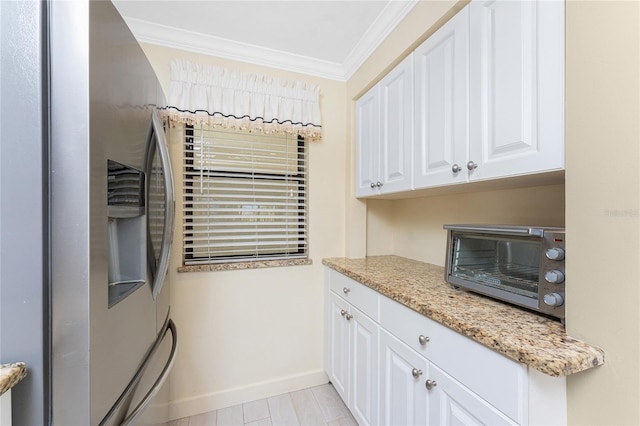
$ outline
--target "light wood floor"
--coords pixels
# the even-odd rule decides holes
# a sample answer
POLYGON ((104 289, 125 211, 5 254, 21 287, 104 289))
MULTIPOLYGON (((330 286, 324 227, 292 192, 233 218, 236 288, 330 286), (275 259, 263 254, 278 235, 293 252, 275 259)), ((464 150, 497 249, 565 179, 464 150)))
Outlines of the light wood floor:
POLYGON ((356 422, 347 408, 331 384, 323 385, 226 408, 195 416, 179 419, 169 423, 168 426, 270 426, 315 426, 320 425, 343 426, 357 426, 356 422))

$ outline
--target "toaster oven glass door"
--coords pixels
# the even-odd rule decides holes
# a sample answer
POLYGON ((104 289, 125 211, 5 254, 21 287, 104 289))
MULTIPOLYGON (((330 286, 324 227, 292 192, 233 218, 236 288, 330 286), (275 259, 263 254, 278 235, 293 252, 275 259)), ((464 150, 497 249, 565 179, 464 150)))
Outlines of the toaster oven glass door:
POLYGON ((452 255, 451 275, 463 280, 473 282, 484 287, 489 287, 537 300, 541 255, 541 245, 539 239, 533 239, 517 237, 503 237, 469 234, 456 234, 453 241, 454 247, 452 255))

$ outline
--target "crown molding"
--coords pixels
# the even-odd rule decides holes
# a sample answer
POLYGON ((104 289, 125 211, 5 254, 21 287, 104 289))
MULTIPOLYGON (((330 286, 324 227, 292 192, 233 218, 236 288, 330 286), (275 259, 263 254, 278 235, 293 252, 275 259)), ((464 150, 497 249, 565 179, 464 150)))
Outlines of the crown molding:
POLYGON ((138 41, 151 44, 244 62, 335 80, 344 81, 344 71, 341 64, 321 60, 249 44, 154 23, 134 18, 124 17, 125 20, 138 41))
POLYGON ((391 0, 368 29, 344 61, 343 65, 345 80, 349 79, 372 54, 407 15, 418 4, 419 0, 397 1, 391 0))
POLYGON ((347 81, 420 0, 392 1, 388 3, 345 60, 344 64, 321 60, 309 57, 235 41, 125 16, 124 19, 139 42, 147 43, 207 55, 279 69, 340 81, 347 81))

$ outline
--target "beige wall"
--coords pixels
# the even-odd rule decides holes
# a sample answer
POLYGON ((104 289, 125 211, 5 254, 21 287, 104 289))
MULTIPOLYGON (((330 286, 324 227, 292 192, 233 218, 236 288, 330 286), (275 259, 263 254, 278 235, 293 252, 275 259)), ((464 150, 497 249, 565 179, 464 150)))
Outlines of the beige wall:
MULTIPOLYGON (((145 44, 144 48, 167 94, 169 87, 169 60, 177 58, 291 79, 298 79, 317 84, 321 87, 321 111, 323 123, 323 141, 309 145, 309 215, 310 255, 314 265, 244 271, 179 273, 175 270, 181 263, 181 233, 182 219, 181 198, 177 198, 176 225, 170 271, 172 315, 179 329, 180 351, 170 379, 171 417, 178 418, 326 382, 327 378, 323 370, 323 284, 322 257, 344 256, 345 226, 345 158, 346 100, 345 83, 338 82, 145 44)), ((182 192, 181 171, 182 147, 178 129, 173 129, 170 146, 177 193, 182 192)))
MULTIPOLYGON (((311 147, 311 254, 314 266, 251 271, 177 274, 179 243, 172 260, 172 309, 181 333, 182 347, 171 381, 174 418, 227 405, 322 379, 322 280, 321 257, 346 255, 352 257, 391 253, 442 265, 445 240, 441 225, 447 222, 491 222, 566 225, 568 232, 568 269, 572 277, 567 290, 569 294, 567 332, 606 350, 606 365, 568 378, 569 424, 640 424, 640 231, 638 223, 640 196, 638 165, 640 161, 640 65, 640 9, 638 1, 567 1, 566 185, 500 190, 391 201, 362 201, 354 198, 354 101, 467 1, 422 1, 346 84, 238 63, 148 45, 144 47, 166 89, 168 85, 168 60, 182 58, 315 82, 323 88, 322 101, 325 141, 311 147)), ((179 158, 179 143, 172 141, 172 159, 179 158)), ((174 237, 179 241, 179 227, 174 237)))
POLYGON ((604 348, 606 352, 606 365, 571 377, 568 381, 570 424, 640 424, 640 234, 639 230, 640 176, 638 165, 640 158, 640 1, 570 1, 567 5, 567 64, 566 149, 567 155, 566 190, 568 270, 572 278, 568 288, 567 327, 569 334, 604 348))
MULTIPOLYGON (((566 119, 566 185, 490 191, 391 201, 383 200, 358 201, 353 199, 354 170, 351 166, 347 209, 352 230, 347 229, 348 247, 369 255, 394 254, 442 265, 444 261, 445 237, 442 225, 449 222, 565 224, 568 232, 568 282, 567 330, 569 334, 603 348, 606 353, 606 365, 568 377, 568 420, 571 425, 640 424, 640 239, 639 224, 640 190, 638 166, 640 158, 640 63, 640 1, 586 1, 568 0, 566 10, 566 119)), ((354 123, 354 99, 358 97, 430 33, 454 2, 421 2, 385 43, 347 83, 351 117, 349 125, 354 123)), ((355 131, 349 130, 351 145, 349 164, 353 165, 355 131)), ((466 1, 460 1, 453 9, 458 10, 466 1)))
POLYGON ((367 222, 367 255, 393 254, 438 265, 444 266, 446 245, 446 233, 443 229, 443 223, 479 223, 524 224, 551 226, 564 226, 564 189, 564 185, 554 185, 529 188, 473 192, 464 194, 448 195, 393 201, 379 201, 369 202, 367 222))

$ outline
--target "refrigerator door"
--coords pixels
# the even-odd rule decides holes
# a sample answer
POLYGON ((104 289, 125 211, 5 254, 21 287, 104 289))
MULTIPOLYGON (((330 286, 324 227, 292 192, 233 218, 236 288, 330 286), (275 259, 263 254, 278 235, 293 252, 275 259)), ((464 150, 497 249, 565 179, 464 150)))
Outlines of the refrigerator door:
POLYGON ((168 389, 163 386, 174 363, 177 352, 178 339, 176 327, 169 315, 167 277, 168 266, 171 249, 175 202, 172 172, 163 126, 156 110, 152 112, 147 138, 145 158, 146 192, 147 265, 148 289, 156 302, 158 322, 160 326, 154 343, 149 349, 140 366, 118 399, 101 422, 100 426, 137 424, 158 424, 166 422, 168 415, 168 389), (161 392, 164 398, 154 399, 161 392))
MULTIPOLYGON (((99 425, 142 367, 144 371, 139 385, 153 375, 152 367, 144 367, 146 359, 154 359, 162 370, 172 351, 171 329, 162 330, 169 310, 167 287, 159 285, 154 298, 150 269, 147 264, 147 220, 150 194, 146 194, 144 213, 139 216, 110 212, 108 206, 109 164, 117 163, 136 170, 145 171, 150 123, 155 106, 164 103, 156 76, 144 53, 111 2, 80 0, 72 2, 54 1, 47 3, 49 18, 51 117, 51 179, 52 375, 53 425, 99 425), (119 238, 128 236, 128 225, 142 236, 140 244, 124 244, 143 261, 140 269, 137 262, 127 267, 135 273, 134 279, 144 279, 146 283, 118 299, 116 303, 109 303, 109 251, 113 250, 120 262, 112 262, 116 272, 122 273, 125 260, 109 241, 109 215, 125 222, 131 219, 121 232, 112 226, 111 233, 119 238), (167 347, 167 358, 157 354, 149 358, 160 332, 162 337, 160 348, 167 347)), ((132 396, 111 416, 115 423, 125 418, 138 402, 132 396)))
POLYGON ((138 420, 142 420, 143 424, 151 424, 164 423, 167 418, 166 413, 162 413, 162 405, 155 409, 151 415, 144 412, 161 389, 167 378, 175 360, 178 344, 178 338, 176 326, 167 314, 165 322, 153 345, 147 354, 142 364, 121 395, 101 422, 99 426, 116 425, 125 425, 135 424, 138 420), (167 343, 169 332, 171 336, 170 347, 167 343), (143 413, 147 414, 143 419, 143 413))

